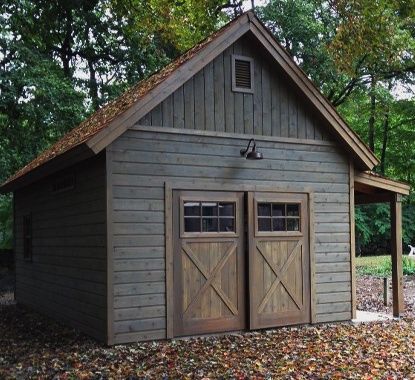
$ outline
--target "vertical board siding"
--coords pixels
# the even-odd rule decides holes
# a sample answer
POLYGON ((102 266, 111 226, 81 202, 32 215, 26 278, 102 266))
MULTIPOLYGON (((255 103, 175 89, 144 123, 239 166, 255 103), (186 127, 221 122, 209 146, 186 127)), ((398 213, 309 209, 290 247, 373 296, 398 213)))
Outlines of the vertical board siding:
POLYGON ((240 158, 239 150, 247 144, 245 140, 226 138, 129 130, 107 148, 111 150, 113 183, 114 279, 114 329, 116 342, 166 338, 165 261, 164 189, 166 180, 189 181, 203 189, 203 184, 212 182, 241 185, 247 184, 303 192, 306 188, 314 193, 316 285, 316 322, 342 320, 350 318, 351 293, 350 276, 349 165, 347 161, 334 145, 321 145, 297 143, 292 144, 261 141, 258 148, 264 153, 265 159, 261 161, 251 161, 240 158))
POLYGON ((287 76, 279 72, 277 68, 253 46, 247 37, 243 37, 210 62, 199 72, 138 122, 138 125, 161 126, 173 128, 180 128, 239 133, 320 140, 328 139, 323 132, 324 128, 314 117, 304 104, 304 99, 294 88, 287 76), (254 59, 254 93, 232 92, 232 77, 231 60, 232 54, 244 55, 254 59))
POLYGON ((106 296, 107 292, 106 281, 106 231, 105 156, 101 154, 97 158, 90 159, 61 173, 46 178, 15 193, 16 275, 16 295, 18 303, 25 304, 42 313, 72 325, 102 341, 106 341, 106 296), (33 238, 33 262, 26 262, 23 257, 23 215, 32 214, 33 238), (52 183, 68 174, 75 174, 75 185, 74 189, 58 193, 52 193, 52 183))

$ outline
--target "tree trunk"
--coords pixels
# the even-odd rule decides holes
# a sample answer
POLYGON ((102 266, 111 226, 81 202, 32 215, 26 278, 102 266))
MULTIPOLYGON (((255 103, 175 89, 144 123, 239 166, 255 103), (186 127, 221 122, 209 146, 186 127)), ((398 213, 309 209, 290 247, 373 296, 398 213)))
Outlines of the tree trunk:
POLYGON ((65 77, 72 80, 72 75, 70 67, 70 63, 72 58, 72 35, 73 27, 72 25, 73 21, 72 10, 69 8, 66 12, 65 33, 65 37, 62 45, 60 57, 62 61, 63 69, 65 77))
POLYGON ((386 163, 386 155, 389 133, 389 105, 386 110, 384 115, 383 126, 383 133, 382 148, 381 152, 380 169, 382 175, 386 174, 385 173, 386 163))
POLYGON ((89 94, 92 100, 92 106, 95 111, 99 109, 99 105, 98 88, 96 77, 96 71, 94 66, 94 62, 92 60, 88 60, 89 76, 89 94))
POLYGON ((375 124, 376 102, 376 95, 375 91, 376 87, 376 80, 374 76, 372 74, 371 78, 370 91, 370 115, 368 127, 369 147, 374 153, 375 149, 375 124))
MULTIPOLYGON (((390 107, 388 102, 386 105, 383 122, 383 129, 382 148, 381 153, 380 168, 381 174, 385 175, 386 165, 386 156, 388 143, 389 139, 390 119, 390 107)), ((389 92, 390 92, 392 88, 392 84, 390 83, 389 82, 388 88, 389 92)))

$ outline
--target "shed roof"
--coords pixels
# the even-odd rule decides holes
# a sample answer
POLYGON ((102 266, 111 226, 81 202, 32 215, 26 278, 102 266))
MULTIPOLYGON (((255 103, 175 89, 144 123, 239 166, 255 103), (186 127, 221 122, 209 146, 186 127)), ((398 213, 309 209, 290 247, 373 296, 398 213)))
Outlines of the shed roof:
POLYGON ((351 155, 360 169, 372 169, 378 162, 376 157, 358 136, 348 126, 328 100, 324 97, 307 76, 296 64, 292 58, 277 41, 267 28, 262 24, 252 12, 248 12, 235 19, 156 73, 132 87, 118 98, 110 102, 65 135, 57 142, 12 176, 0 187, 1 192, 12 191, 54 171, 80 160, 98 153, 138 120, 168 96, 205 65, 247 32, 251 32, 262 46, 269 52, 276 62, 289 76, 327 121, 334 135, 351 155), (55 160, 58 164, 52 165, 55 160))

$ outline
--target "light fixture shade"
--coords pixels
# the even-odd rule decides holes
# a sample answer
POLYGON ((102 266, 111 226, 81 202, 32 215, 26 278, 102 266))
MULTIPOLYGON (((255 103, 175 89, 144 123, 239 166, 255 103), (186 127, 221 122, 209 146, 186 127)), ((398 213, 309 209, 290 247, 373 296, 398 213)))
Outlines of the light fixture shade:
POLYGON ((263 159, 263 155, 262 153, 257 151, 254 149, 246 155, 246 159, 253 160, 259 160, 263 159))
POLYGON ((246 149, 241 149, 240 154, 247 159, 252 160, 260 160, 264 158, 262 153, 257 151, 256 150, 256 143, 254 139, 250 139, 248 143, 248 145, 246 149), (253 144, 251 150, 250 152, 249 150, 252 142, 253 144))

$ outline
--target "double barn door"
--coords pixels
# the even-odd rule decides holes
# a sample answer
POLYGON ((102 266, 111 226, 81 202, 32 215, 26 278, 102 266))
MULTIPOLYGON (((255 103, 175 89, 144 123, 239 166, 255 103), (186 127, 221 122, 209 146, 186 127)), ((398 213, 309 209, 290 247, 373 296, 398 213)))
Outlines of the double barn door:
POLYGON ((238 330, 271 327, 310 322, 310 294, 307 197, 303 194, 259 193, 217 192, 173 191, 173 270, 174 304, 173 324, 175 336, 180 336, 238 330))

